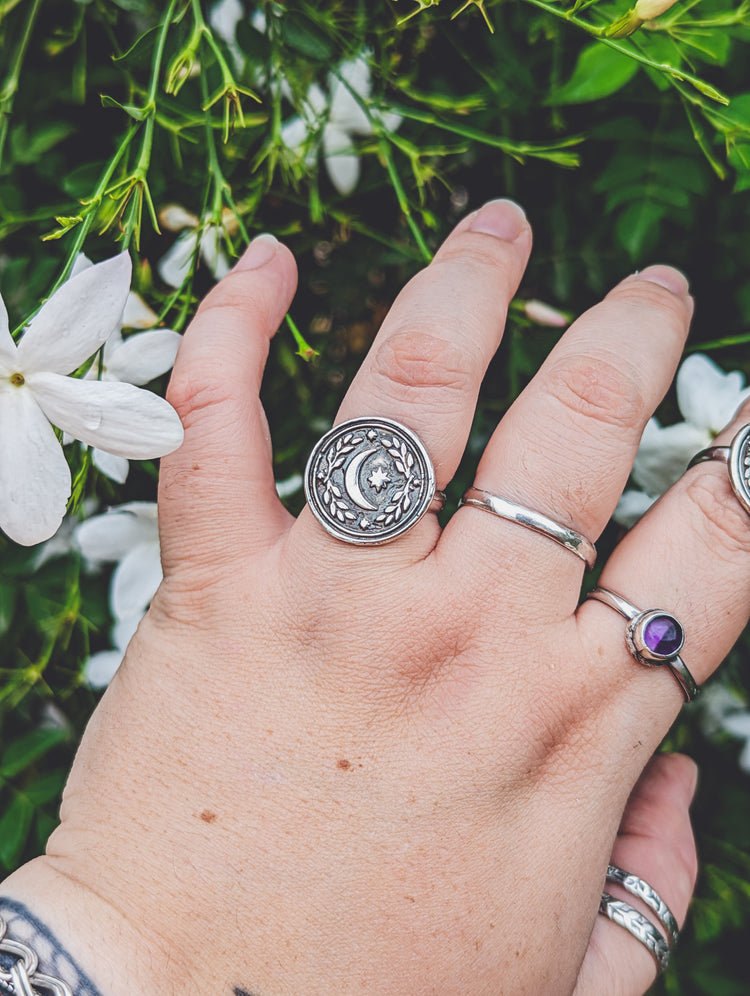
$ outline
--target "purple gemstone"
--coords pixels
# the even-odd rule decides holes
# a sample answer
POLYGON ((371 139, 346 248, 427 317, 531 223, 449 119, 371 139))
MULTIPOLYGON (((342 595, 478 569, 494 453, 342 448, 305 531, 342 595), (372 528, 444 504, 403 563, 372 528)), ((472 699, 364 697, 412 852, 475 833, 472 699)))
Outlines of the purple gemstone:
POLYGON ((643 630, 643 640, 646 647, 653 653, 666 657, 672 656, 678 652, 683 642, 683 632, 681 627, 674 617, 665 614, 656 616, 649 620, 643 630))

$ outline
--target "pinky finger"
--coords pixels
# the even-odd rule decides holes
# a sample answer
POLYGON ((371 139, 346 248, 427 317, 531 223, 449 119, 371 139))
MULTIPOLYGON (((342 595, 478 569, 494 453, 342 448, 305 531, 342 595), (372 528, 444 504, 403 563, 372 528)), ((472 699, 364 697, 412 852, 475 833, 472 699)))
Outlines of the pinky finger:
MULTIPOLYGON (((646 768, 630 796, 613 849, 611 863, 641 878, 652 886, 668 905, 681 928, 684 922, 697 877, 697 856, 689 812, 697 781, 697 769, 693 761, 682 755, 656 755, 646 768)), ((620 926, 602 916, 597 917, 573 996, 599 996, 605 992, 610 996, 642 996, 654 981, 657 969, 654 958, 645 945, 620 926)), ((606 890, 619 899, 623 899, 659 926, 654 914, 615 884, 607 883, 606 890)))

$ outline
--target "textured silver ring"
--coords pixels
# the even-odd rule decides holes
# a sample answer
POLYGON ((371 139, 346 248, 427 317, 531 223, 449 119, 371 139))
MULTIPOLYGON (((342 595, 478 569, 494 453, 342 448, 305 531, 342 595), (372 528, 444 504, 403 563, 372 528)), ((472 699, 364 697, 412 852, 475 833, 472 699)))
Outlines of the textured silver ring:
POLYGON ((599 601, 618 612, 628 620, 625 637, 628 651, 638 663, 653 667, 667 665, 682 688, 686 701, 692 701, 698 694, 699 688, 679 654, 684 642, 684 629, 674 615, 661 609, 639 610, 620 595, 604 587, 595 587, 585 598, 599 601))
POLYGON ((666 933, 670 946, 676 945, 679 938, 679 929, 675 917, 667 905, 653 887, 639 876, 632 874, 617 866, 609 865, 607 869, 606 881, 619 883, 625 891, 638 898, 654 912, 666 933))
POLYGON ((745 425, 735 436, 730 446, 713 446, 702 450, 694 456, 688 465, 688 469, 702 462, 712 460, 718 460, 725 463, 728 468, 730 484, 735 495, 746 512, 750 515, 750 425, 745 425))
POLYGON ((313 448, 307 463, 304 480, 306 499, 315 517, 330 534, 340 540, 357 545, 377 545, 392 541, 413 527, 428 510, 439 511, 445 503, 445 493, 436 489, 434 470, 426 449, 414 433, 396 421, 382 417, 362 417, 340 423, 324 435, 313 448))
POLYGON ((593 543, 581 534, 570 528, 560 524, 543 514, 489 492, 473 487, 467 490, 459 502, 459 506, 475 507, 523 526, 548 537, 583 560, 589 569, 593 568, 596 558, 596 549, 593 543))
POLYGON ((628 931, 633 936, 646 946, 656 961, 659 973, 665 971, 668 965, 670 956, 670 947, 657 928, 644 916, 627 903, 614 897, 607 893, 603 893, 600 901, 599 912, 628 931))

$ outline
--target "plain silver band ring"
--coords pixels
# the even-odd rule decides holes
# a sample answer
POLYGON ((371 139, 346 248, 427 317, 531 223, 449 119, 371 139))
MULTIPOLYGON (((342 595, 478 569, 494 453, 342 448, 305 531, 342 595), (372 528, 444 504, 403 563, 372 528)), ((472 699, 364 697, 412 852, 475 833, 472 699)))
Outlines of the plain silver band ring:
MULTIPOLYGON (((586 595, 586 598, 599 601, 613 609, 630 621, 636 619, 645 614, 631 604, 622 596, 608 589, 601 587, 596 587, 586 595)), ((679 653, 663 661, 670 669, 683 691, 686 701, 693 701, 699 693, 699 687, 679 655, 679 653)), ((633 653, 629 646, 629 651, 639 663, 643 663, 633 653)), ((672 615, 665 612, 664 615, 672 615)))
POLYGON ((463 506, 475 507, 526 527, 551 539, 583 560, 589 569, 593 568, 596 560, 596 549, 593 543, 581 534, 570 528, 561 525, 543 514, 511 501, 473 486, 467 490, 459 502, 459 508, 463 506))
POLYGON ((444 490, 436 489, 431 501, 428 511, 439 513, 445 506, 447 499, 447 495, 444 490))
POLYGON ((659 973, 665 971, 668 965, 670 956, 670 950, 669 946, 657 928, 644 916, 624 901, 616 899, 608 893, 602 893, 599 908, 599 913, 604 915, 617 924, 625 929, 648 949, 656 961, 659 973))
POLYGON ((625 891, 638 898, 654 912, 664 928, 671 946, 675 946, 679 938, 679 928, 675 918, 670 909, 653 887, 638 876, 628 872, 617 866, 609 865, 607 869, 606 881, 619 883, 625 891))
POLYGON ((736 434, 730 446, 712 446, 702 450, 694 456, 688 465, 688 470, 699 463, 716 460, 725 463, 727 467, 731 487, 737 499, 745 511, 750 515, 750 425, 745 425, 736 434))

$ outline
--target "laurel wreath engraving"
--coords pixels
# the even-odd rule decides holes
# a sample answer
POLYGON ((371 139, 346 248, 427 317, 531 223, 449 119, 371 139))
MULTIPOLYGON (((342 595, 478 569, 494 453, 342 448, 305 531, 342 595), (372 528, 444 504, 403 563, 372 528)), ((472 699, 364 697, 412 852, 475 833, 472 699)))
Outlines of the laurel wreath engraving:
POLYGON ((323 485, 323 492, 321 498, 330 515, 342 523, 353 522, 357 517, 355 513, 351 512, 343 498, 340 488, 333 483, 332 478, 334 471, 342 467, 348 454, 354 450, 357 445, 363 441, 363 437, 352 433, 347 433, 328 449, 325 454, 326 468, 320 475, 323 485))
POLYGON ((381 441, 388 454, 393 458, 396 470, 405 477, 404 485, 392 494, 390 502, 373 521, 387 528, 391 523, 399 521, 411 505, 411 499, 409 493, 414 477, 413 471, 414 463, 414 456, 408 449, 405 443, 399 441, 395 438, 383 437, 381 441))

